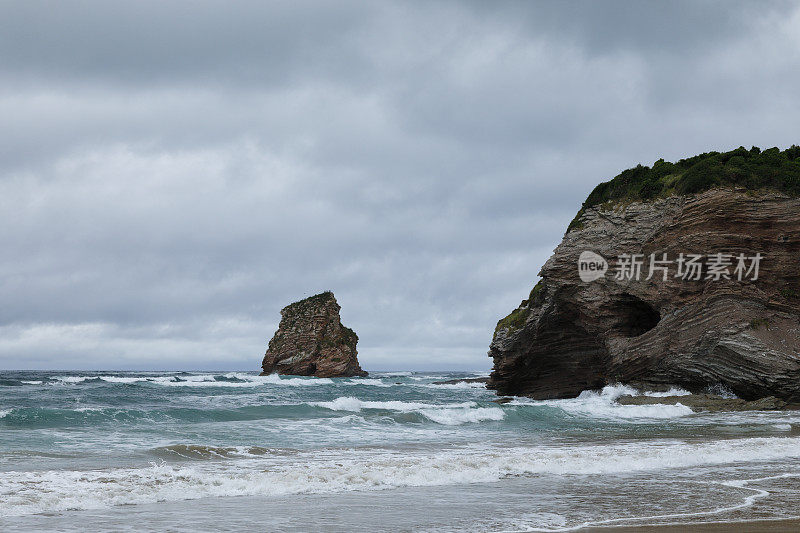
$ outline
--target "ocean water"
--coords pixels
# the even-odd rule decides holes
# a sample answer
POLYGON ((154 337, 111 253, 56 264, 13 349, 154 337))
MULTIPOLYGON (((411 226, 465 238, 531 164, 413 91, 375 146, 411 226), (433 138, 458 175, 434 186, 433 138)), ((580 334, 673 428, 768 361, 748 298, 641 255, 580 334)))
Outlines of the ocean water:
POLYGON ((517 400, 500 406, 482 384, 436 385, 435 381, 480 375, 464 373, 373 373, 367 378, 324 379, 269 376, 240 372, 0 372, 0 531, 44 530, 57 531, 111 530, 126 531, 565 531, 588 526, 777 519, 800 515, 800 412, 769 412, 698 414, 683 406, 619 406, 613 400, 630 389, 618 386, 560 401, 517 400))

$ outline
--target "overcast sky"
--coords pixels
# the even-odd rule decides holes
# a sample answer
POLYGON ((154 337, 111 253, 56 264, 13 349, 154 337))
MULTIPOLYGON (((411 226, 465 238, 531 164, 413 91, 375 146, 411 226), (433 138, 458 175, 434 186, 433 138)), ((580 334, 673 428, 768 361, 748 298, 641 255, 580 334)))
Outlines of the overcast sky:
POLYGON ((490 369, 486 353, 495 323, 527 296, 540 270, 590 189, 628 167, 741 146, 784 147, 800 142, 800 6, 795 2, 346 2, 219 2, 109 1, 43 2, 25 0, 0 4, 0 369, 257 369, 285 304, 330 288, 342 307, 342 321, 359 333, 359 357, 364 369, 490 369))

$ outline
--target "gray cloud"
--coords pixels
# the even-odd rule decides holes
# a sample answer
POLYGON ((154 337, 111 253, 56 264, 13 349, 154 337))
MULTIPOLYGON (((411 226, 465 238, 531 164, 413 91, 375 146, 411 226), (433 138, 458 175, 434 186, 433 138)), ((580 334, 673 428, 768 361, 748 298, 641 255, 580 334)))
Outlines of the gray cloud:
POLYGON ((800 115, 795 95, 800 84, 800 10, 793 3, 673 2, 400 3, 298 2, 82 2, 66 4, 25 1, 0 4, 0 217, 0 368, 255 368, 285 304, 323 289, 334 289, 343 308, 343 320, 359 332, 361 359, 365 368, 489 368, 485 353, 495 322, 521 301, 583 199, 594 185, 633 165, 743 145, 786 146, 795 143, 800 115))

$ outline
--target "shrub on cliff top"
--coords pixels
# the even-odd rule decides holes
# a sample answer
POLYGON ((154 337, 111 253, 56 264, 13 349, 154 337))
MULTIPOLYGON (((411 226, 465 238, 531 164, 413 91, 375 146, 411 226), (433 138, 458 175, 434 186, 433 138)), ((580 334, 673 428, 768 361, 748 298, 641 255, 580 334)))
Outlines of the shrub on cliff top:
POLYGON ((800 146, 794 145, 782 152, 776 147, 761 151, 757 146, 748 150, 743 147, 727 152, 709 152, 672 163, 659 159, 651 167, 640 165, 624 171, 610 181, 599 184, 590 194, 567 231, 580 226, 579 220, 586 208, 614 201, 644 201, 676 194, 693 194, 721 186, 740 186, 749 190, 772 189, 794 196, 800 196, 800 146))
POLYGON ((499 321, 498 322, 495 329, 495 333, 502 329, 521 329, 524 325, 530 313, 530 309, 526 307, 520 307, 511 312, 509 315, 499 321))

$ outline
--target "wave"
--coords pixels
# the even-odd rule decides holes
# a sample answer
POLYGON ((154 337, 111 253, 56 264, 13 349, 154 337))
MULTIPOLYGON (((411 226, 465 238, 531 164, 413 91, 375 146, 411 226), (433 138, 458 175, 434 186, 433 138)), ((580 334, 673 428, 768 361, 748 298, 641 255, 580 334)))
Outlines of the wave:
MULTIPOLYGON (((136 376, 114 375, 72 376, 57 376, 41 381, 15 381, 9 385, 50 383, 60 385, 94 383, 143 384, 150 384, 177 387, 256 387, 264 385, 299 386, 343 385, 387 387, 394 387, 399 383, 383 381, 382 377, 364 378, 354 378, 338 381, 328 378, 302 377, 290 377, 273 374, 263 376, 240 372, 230 372, 222 374, 193 374, 181 373, 157 376, 147 375, 136 376)), ((419 377, 411 376, 411 372, 397 372, 376 374, 388 378, 409 377, 417 382, 445 376, 419 377)))
POLYGON ((359 379, 353 379, 343 382, 348 385, 365 386, 391 387, 396 385, 393 383, 384 383, 381 379, 371 378, 363 378, 359 379))
MULTIPOLYGON (((520 447, 512 448, 470 447, 424 454, 349 450, 344 454, 297 453, 287 461, 270 457, 255 457, 246 461, 219 461, 174 464, 162 463, 143 468, 118 468, 83 471, 45 470, 4 472, 4 497, 0 502, 0 517, 78 509, 104 508, 112 506, 228 496, 275 496, 306 493, 325 493, 385 489, 408 486, 452 485, 498 481, 504 478, 523 475, 617 474, 749 462, 760 462, 800 458, 800 438, 772 437, 695 443, 681 442, 648 442, 585 446, 520 447)), ((229 453, 227 448, 186 447, 187 453, 229 453)))
MULTIPOLYGON (((357 412, 363 409, 377 409, 394 410, 407 412, 423 408, 437 407, 435 405, 415 402, 408 402, 396 400, 382 401, 373 401, 363 400, 353 397, 339 397, 332 401, 310 402, 310 404, 338 411, 350 411, 357 412)), ((466 402, 458 404, 451 404, 450 407, 473 407, 477 405, 473 402, 466 402)))
POLYGON ((65 408, 45 408, 35 407, 13 408, 0 410, 0 427, 25 428, 49 428, 164 424, 172 422, 190 423, 229 422, 259 420, 305 420, 342 418, 330 411, 349 412, 371 411, 370 416, 379 418, 389 416, 401 424, 429 421, 445 425, 504 420, 505 414, 499 407, 479 407, 473 402, 443 405, 397 401, 364 401, 350 397, 340 397, 332 401, 284 403, 271 403, 223 408, 164 407, 150 408, 89 406, 65 408))
POLYGON ((455 425, 485 421, 499 421, 504 419, 505 415, 502 409, 495 407, 477 407, 476 402, 467 402, 456 404, 445 404, 441 405, 399 401, 366 401, 351 397, 339 397, 332 401, 324 402, 313 402, 309 404, 332 410, 357 412, 368 409, 395 411, 405 413, 416 413, 434 422, 445 425, 455 425))
POLYGON ((44 382, 40 380, 28 380, 10 379, 4 378, 0 380, 0 387, 17 387, 25 385, 40 385, 44 382))
POLYGON ((100 425, 111 422, 120 423, 128 423, 155 422, 157 417, 164 418, 164 413, 152 413, 142 410, 118 408, 83 407, 69 409, 28 407, 26 408, 14 408, 0 411, 0 426, 22 428, 82 427, 100 425))
POLYGON ((157 456, 166 459, 173 459, 177 457, 184 459, 213 459, 246 458, 260 457, 277 454, 286 455, 285 451, 281 452, 270 448, 255 446, 218 446, 187 444, 174 444, 153 449, 152 453, 157 456))
POLYGON ((458 425, 466 423, 475 423, 485 421, 501 421, 506 417, 502 409, 481 407, 472 409, 468 408, 453 409, 451 408, 421 409, 416 412, 437 423, 445 425, 458 425))
POLYGON ((647 396, 657 397, 680 396, 687 396, 692 394, 692 393, 682 388, 673 386, 666 391, 662 392, 654 392, 648 391, 640 394, 647 396))
POLYGON ((7 409, 0 411, 0 427, 28 428, 47 428, 134 425, 175 422, 194 423, 223 422, 276 419, 310 419, 326 417, 325 412, 307 403, 287 403, 244 406, 232 408, 201 408, 179 407, 152 409, 109 407, 42 408, 32 407, 7 409))
MULTIPOLYGON (((504 406, 480 405, 473 401, 446 403, 439 401, 366 400, 351 396, 341 396, 329 401, 291 401, 249 400, 235 401, 226 406, 222 404, 146 405, 100 405, 64 408, 3 406, 0 416, 0 426, 22 428, 75 427, 148 424, 175 421, 194 423, 279 419, 331 418, 331 411, 348 412, 365 412, 368 418, 390 418, 401 424, 430 422, 451 426, 482 422, 496 422, 507 420, 507 424, 527 424, 578 416, 586 418, 639 423, 687 416, 693 414, 691 409, 679 403, 675 405, 619 405, 614 400, 622 394, 630 392, 624 387, 607 387, 600 392, 584 392, 576 399, 541 401, 518 399, 504 406)), ((229 373, 222 375, 209 374, 174 376, 68 376, 73 381, 95 379, 102 383, 107 379, 127 385, 144 379, 153 386, 204 387, 250 387, 275 383, 304 387, 332 383, 330 379, 283 378, 275 375, 262 376, 240 373, 229 373)), ((413 387, 447 387, 443 385, 408 384, 413 387)), ((335 385, 351 386, 346 380, 335 385)))
POLYGON ((293 386, 313 386, 330 385, 335 382, 328 378, 302 377, 282 377, 276 374, 261 376, 243 373, 229 373, 224 376, 231 377, 235 377, 245 382, 251 383, 293 386))
MULTIPOLYGON (((673 405, 662 404, 648 405, 623 405, 616 403, 616 399, 624 395, 640 395, 639 391, 628 386, 622 385, 608 385, 598 392, 594 391, 583 391, 577 398, 558 400, 546 400, 538 401, 519 399, 512 401, 507 405, 518 405, 549 406, 558 408, 569 414, 583 417, 608 420, 623 420, 631 422, 684 417, 694 414, 691 408, 679 402, 673 405)), ((667 395, 662 393, 648 393, 643 394, 654 396, 667 395)), ((672 388, 677 394, 685 392, 680 389, 672 388)))
POLYGON ((264 376, 234 372, 223 374, 189 374, 183 373, 159 376, 129 376, 107 375, 85 376, 57 376, 50 379, 50 383, 63 385, 91 383, 148 384, 175 387, 221 387, 244 388, 266 385, 299 386, 313 386, 330 385, 335 382, 328 378, 282 377, 275 374, 264 376))
POLYGON ((439 383, 415 384, 415 386, 428 388, 439 389, 477 389, 486 390, 486 383, 480 382, 466 382, 462 381, 457 383, 439 383))

